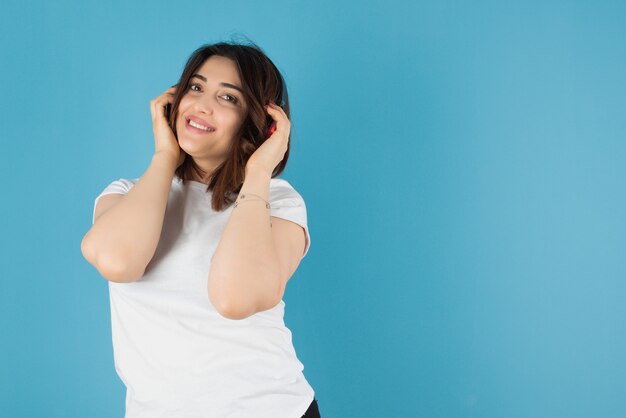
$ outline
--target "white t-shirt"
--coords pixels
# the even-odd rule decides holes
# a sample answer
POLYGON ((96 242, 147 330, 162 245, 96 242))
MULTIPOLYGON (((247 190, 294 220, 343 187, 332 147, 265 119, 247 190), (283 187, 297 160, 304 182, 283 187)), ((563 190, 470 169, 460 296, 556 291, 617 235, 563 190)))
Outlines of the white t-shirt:
MULTIPOLYGON (((208 275, 211 259, 234 206, 217 213, 211 207, 211 192, 206 192, 206 184, 188 180, 185 185, 175 174, 172 182, 159 243, 154 255, 141 279, 130 283, 109 282, 112 334, 115 368, 126 387, 126 418, 301 418, 314 398, 314 391, 302 373, 304 367, 296 355, 292 341, 292 334, 283 322, 285 302, 281 300, 275 307, 241 320, 227 319, 218 313, 208 298, 208 275)), ((284 179, 272 178, 270 182, 269 202, 271 215, 292 221, 302 226, 306 234, 306 254, 310 245, 305 202, 296 190, 284 179)), ((108 185, 96 199, 94 210, 99 196, 111 193, 127 193, 138 179, 119 179, 108 185)))

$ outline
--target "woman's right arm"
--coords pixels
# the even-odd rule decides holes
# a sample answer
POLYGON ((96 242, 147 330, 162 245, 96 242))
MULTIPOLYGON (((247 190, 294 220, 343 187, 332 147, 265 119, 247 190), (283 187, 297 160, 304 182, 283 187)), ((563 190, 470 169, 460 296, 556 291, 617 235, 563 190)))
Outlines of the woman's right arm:
POLYGON ((101 213, 96 209, 98 217, 81 242, 81 250, 85 258, 96 267, 102 276, 111 281, 118 282, 132 282, 140 278, 154 255, 159 241, 171 185, 176 168, 184 161, 186 155, 181 149, 168 121, 164 108, 173 102, 176 85, 171 87, 150 102, 155 144, 155 151, 150 165, 144 174, 126 194, 120 197, 101 213))
POLYGON ((157 153, 153 155, 151 163, 147 170, 126 195, 121 195, 115 204, 102 213, 97 215, 93 225, 81 241, 81 250, 85 258, 108 280, 116 282, 132 282, 140 278, 155 253, 160 237, 170 189, 177 163, 169 153, 157 153))

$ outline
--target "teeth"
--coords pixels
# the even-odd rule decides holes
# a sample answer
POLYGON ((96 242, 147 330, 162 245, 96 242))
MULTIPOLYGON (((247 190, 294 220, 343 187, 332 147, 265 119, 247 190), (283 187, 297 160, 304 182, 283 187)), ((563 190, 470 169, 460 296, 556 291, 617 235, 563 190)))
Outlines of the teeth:
POLYGON ((189 120, 189 124, 194 127, 205 130, 206 131, 214 131, 214 129, 206 127, 195 122, 193 120, 189 120))

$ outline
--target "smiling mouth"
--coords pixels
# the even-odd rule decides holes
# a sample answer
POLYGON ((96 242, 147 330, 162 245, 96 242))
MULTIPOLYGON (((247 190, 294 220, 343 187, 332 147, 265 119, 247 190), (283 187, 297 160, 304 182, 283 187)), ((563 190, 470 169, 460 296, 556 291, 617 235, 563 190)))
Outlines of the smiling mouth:
POLYGON ((208 132, 214 132, 215 130, 214 128, 210 128, 196 122, 190 119, 186 119, 186 125, 189 127, 199 131, 208 132))

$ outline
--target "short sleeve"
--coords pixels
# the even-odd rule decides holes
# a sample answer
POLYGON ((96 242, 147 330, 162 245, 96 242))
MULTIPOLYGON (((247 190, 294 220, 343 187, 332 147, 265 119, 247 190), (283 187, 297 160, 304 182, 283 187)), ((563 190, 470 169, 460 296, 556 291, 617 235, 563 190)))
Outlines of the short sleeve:
POLYGON ((270 216, 277 217, 291 221, 303 227, 304 228, 306 237, 305 250, 302 257, 303 259, 310 247, 311 240, 307 223, 307 214, 305 202, 301 196, 286 180, 275 178, 271 180, 269 194, 270 212, 270 216))
POLYGON ((120 194, 124 194, 128 193, 138 179, 127 179, 121 178, 110 183, 96 198, 93 205, 92 226, 95 221, 95 216, 97 203, 99 198, 107 194, 117 193, 120 194))

